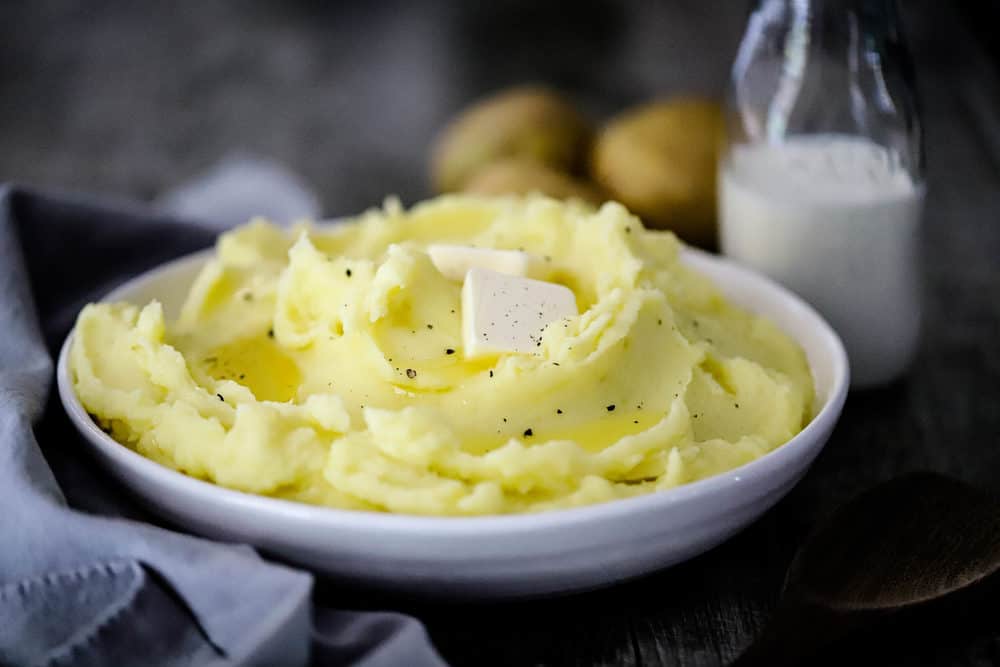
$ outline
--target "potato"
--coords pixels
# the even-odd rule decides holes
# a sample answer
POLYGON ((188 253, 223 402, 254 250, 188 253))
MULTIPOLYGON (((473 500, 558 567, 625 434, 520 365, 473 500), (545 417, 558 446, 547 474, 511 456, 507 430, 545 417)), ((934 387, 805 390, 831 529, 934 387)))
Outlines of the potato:
POLYGON ((638 215, 651 227, 671 230, 688 242, 705 247, 714 247, 717 235, 716 218, 716 171, 723 130, 722 110, 717 102, 696 98, 676 98, 649 103, 627 111, 612 119, 598 136, 591 157, 592 178, 612 196, 638 215))
POLYGON ((431 166, 433 185, 440 192, 459 191, 478 170, 499 159, 514 157, 531 160, 555 169, 569 172, 583 168, 592 135, 590 126, 567 101, 551 90, 538 87, 516 87, 483 99, 464 111, 445 128, 434 146, 431 166))
POLYGON ((588 183, 534 161, 524 159, 510 158, 490 164, 477 171, 463 188, 464 192, 485 195, 516 194, 524 195, 536 192, 558 199, 566 199, 575 198, 598 206, 607 199, 592 183, 588 183))

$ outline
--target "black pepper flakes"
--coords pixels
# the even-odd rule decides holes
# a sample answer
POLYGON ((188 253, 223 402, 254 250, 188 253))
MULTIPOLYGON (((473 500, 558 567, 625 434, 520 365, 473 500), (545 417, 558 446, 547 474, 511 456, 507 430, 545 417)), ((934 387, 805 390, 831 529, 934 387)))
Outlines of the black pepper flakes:
POLYGON ((529 437, 533 436, 533 431, 530 427, 523 432, 524 437, 529 437))
POLYGON ((494 372, 493 370, 489 370, 489 377, 494 377, 494 372))
POLYGON ((428 330, 432 330, 433 329, 433 325, 428 323, 426 326, 428 330))
POLYGON ((406 369, 406 373, 407 377, 411 379, 415 378, 417 374, 415 370, 411 368, 407 368, 409 369, 406 369))
POLYGON ((625 228, 625 232, 627 233, 631 233, 631 228, 630 226, 626 226, 625 228))
POLYGON ((556 412, 558 414, 563 414, 563 411, 561 409, 557 409, 556 412))
POLYGON ((244 375, 246 374, 241 373, 238 377, 239 380, 244 380, 246 376, 244 375))
POLYGON ((453 355, 455 352, 456 351, 452 348, 447 348, 445 351, 446 355, 453 355))
POLYGON ((347 268, 345 272, 346 275, 349 279, 352 275, 352 272, 350 268, 347 268))
POLYGON ((639 421, 638 420, 634 420, 633 423, 635 424, 639 424, 639 421))
POLYGON ((267 336, 272 339, 275 337, 274 330, 273 328, 272 328, 268 330, 267 336))
POLYGON ((616 407, 615 404, 611 404, 605 407, 608 412, 612 412, 614 411, 616 407))
POLYGON ((220 401, 225 402, 225 401, 224 397, 221 394, 217 393, 216 395, 220 401))
POLYGON ((735 403, 735 408, 737 409, 741 408, 740 407, 739 403, 735 403))

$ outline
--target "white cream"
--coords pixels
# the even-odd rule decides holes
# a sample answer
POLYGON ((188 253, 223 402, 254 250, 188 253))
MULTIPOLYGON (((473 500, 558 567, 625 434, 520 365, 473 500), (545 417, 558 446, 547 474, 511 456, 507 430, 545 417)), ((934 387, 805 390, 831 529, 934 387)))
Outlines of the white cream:
POLYGON ((719 211, 723 252, 770 276, 797 292, 825 315, 844 340, 851 361, 853 386, 879 385, 898 377, 910 363, 918 345, 920 312, 919 228, 925 192, 885 149, 865 139, 838 135, 818 135, 791 139, 783 143, 736 147, 722 166, 719 181, 719 211))
POLYGON ((484 269, 474 268, 467 272, 462 292, 462 318, 464 353, 467 357, 513 352, 530 353, 540 348, 543 329, 551 322, 578 315, 574 293, 563 285, 514 276, 484 269))

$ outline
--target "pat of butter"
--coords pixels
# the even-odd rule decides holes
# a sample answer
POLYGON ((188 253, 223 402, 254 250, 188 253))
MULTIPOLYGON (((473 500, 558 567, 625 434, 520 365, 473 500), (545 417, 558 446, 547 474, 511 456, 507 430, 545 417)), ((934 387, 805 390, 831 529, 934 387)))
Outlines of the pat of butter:
POLYGON ((510 275, 479 268, 472 268, 466 274, 462 292, 462 319, 464 352, 466 357, 512 352, 531 353, 541 346, 543 328, 552 322, 578 315, 575 296, 571 290, 562 285, 510 275))
POLYGON ((471 268, 481 268, 504 274, 518 276, 536 275, 541 263, 530 253, 514 250, 500 250, 459 245, 443 244, 430 244, 427 249, 431 261, 441 274, 451 280, 462 281, 471 268))

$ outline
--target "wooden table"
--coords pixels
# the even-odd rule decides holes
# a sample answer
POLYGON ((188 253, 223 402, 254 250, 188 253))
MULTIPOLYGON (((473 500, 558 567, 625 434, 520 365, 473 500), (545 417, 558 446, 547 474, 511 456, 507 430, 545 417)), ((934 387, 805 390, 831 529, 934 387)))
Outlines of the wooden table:
MULTIPOLYGON (((428 195, 424 167, 429 139, 455 109, 484 91, 523 81, 546 81, 571 92, 596 119, 651 95, 684 90, 720 92, 744 17, 726 0, 628 5, 608 1, 573 5, 510 0, 476 10, 463 4, 385 2, 369 8, 340 3, 256 1, 229 5, 107 2, 84 9, 70 3, 43 0, 0 5, 0 178, 149 198, 234 149, 250 150, 284 160, 317 187, 331 215, 358 211, 394 191, 410 202, 428 195)), ((929 163, 929 194, 926 227, 926 333, 919 359, 907 380, 881 390, 851 394, 839 427, 806 479, 770 513, 734 540, 681 566, 613 589, 560 599, 500 605, 434 605, 343 591, 328 583, 320 587, 319 599, 339 606, 402 609, 422 617, 442 654, 455 664, 650 665, 719 665, 736 654, 765 623, 794 550, 817 519, 860 490, 905 471, 924 468, 946 472, 996 492, 1000 486, 1000 75, 963 16, 929 0, 906 3, 924 102, 929 163)), ((826 655, 828 664, 1000 665, 1000 594, 994 585, 980 599, 911 614, 826 655)))

